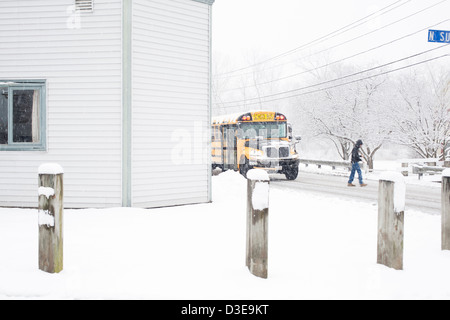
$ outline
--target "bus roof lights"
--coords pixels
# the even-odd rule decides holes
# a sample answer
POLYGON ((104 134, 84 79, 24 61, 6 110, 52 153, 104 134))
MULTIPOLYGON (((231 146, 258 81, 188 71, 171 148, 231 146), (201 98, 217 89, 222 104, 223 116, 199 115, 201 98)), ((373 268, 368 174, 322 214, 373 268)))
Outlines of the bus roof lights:
POLYGON ((252 118, 248 113, 247 115, 243 115, 240 119, 240 121, 251 121, 252 119, 252 118))

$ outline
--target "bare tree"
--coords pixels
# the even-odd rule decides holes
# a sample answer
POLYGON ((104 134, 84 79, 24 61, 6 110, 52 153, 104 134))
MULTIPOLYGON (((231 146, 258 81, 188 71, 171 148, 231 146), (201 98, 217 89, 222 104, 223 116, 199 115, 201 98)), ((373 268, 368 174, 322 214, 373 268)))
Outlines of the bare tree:
POLYGON ((277 82, 275 81, 279 76, 280 71, 269 64, 264 64, 259 62, 267 59, 259 51, 253 51, 245 55, 245 64, 252 67, 243 68, 234 72, 220 71, 225 69, 229 69, 229 63, 222 63, 216 62, 214 70, 215 75, 213 84, 214 100, 216 109, 220 110, 220 113, 243 112, 254 109, 261 109, 265 107, 264 97, 277 92, 277 82))
POLYGON ((218 53, 214 53, 214 58, 212 66, 213 71, 212 82, 211 80, 212 86, 211 85, 212 93, 212 105, 213 103, 212 111, 214 115, 223 114, 227 113, 226 107, 224 104, 224 90, 229 86, 230 78, 220 76, 220 74, 226 70, 226 67, 230 64, 228 59, 218 53))

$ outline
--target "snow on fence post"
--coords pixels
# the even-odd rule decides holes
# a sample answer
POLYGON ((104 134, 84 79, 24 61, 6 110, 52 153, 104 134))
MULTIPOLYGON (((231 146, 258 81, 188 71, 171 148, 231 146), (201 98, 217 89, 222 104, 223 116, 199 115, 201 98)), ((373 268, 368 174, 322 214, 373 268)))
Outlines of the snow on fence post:
POLYGON ((38 191, 39 197, 38 217, 39 231, 39 269, 49 273, 60 273, 63 269, 63 168, 57 164, 48 163, 40 166, 38 170, 39 178, 39 187, 38 191))
POLYGON ((247 202, 247 221, 246 244, 246 265, 252 274, 258 277, 267 278, 268 272, 268 224, 269 202, 269 184, 270 180, 268 174, 264 170, 258 169, 253 169, 247 172, 248 183, 247 202))
POLYGON ((441 211, 442 209, 441 218, 441 244, 442 250, 450 250, 450 169, 445 169, 442 174, 442 185, 441 198, 442 206, 441 211))
POLYGON ((397 270, 403 270, 404 227, 404 217, 405 197, 406 187, 403 175, 397 172, 384 173, 379 182, 378 197, 378 235, 377 258, 377 263, 382 264, 397 270))

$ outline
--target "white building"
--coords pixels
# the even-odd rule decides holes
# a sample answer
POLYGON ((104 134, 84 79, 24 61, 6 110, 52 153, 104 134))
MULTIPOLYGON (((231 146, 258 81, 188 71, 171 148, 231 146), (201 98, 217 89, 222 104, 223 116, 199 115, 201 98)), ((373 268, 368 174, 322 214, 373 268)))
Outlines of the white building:
POLYGON ((211 7, 213 0, 0 0, 0 206, 37 207, 37 169, 43 163, 59 163, 64 169, 64 200, 66 208, 129 206, 138 207, 154 207, 207 202, 211 201, 211 184, 208 145, 210 121, 211 31, 211 7), (185 147, 180 160, 178 147, 185 147))

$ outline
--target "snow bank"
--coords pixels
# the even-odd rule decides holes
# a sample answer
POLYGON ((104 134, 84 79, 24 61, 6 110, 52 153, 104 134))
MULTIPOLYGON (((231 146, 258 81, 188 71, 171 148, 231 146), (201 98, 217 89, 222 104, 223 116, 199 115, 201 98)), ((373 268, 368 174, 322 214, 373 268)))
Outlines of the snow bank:
POLYGON ((404 177, 401 173, 397 172, 385 172, 381 174, 380 179, 381 180, 394 182, 394 211, 398 213, 400 212, 404 212, 405 210, 406 188, 406 185, 404 177))
POLYGON ((266 181, 270 181, 269 175, 268 174, 265 170, 259 169, 252 169, 247 172, 247 178, 250 180, 266 181))
POLYGON ((38 169, 38 174, 52 174, 56 175, 59 174, 63 174, 64 172, 63 168, 58 164, 54 163, 44 163, 46 164, 42 164, 38 169))

